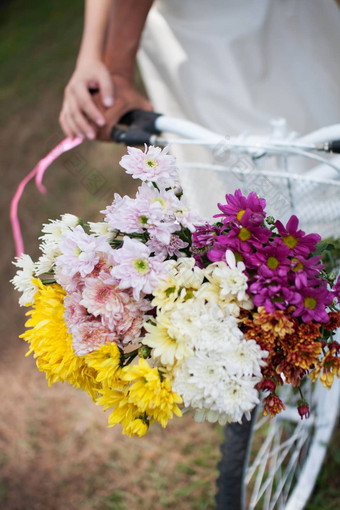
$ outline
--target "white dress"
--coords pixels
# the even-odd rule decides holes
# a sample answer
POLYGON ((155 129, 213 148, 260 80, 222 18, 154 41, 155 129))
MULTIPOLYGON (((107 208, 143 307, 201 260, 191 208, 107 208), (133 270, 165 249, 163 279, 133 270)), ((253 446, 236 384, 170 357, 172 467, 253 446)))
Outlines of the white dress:
MULTIPOLYGON (((149 95, 156 111, 191 120, 226 136, 238 134, 246 130, 254 134, 267 133, 271 118, 282 117, 287 118, 288 128, 303 134, 322 126, 340 122, 340 10, 335 0, 157 0, 150 11, 144 32, 139 57, 139 62, 149 95)), ((182 175, 184 187, 192 201, 201 204, 206 199, 207 205, 203 212, 210 212, 216 200, 222 200, 221 191, 235 185, 220 175, 209 175, 208 181, 205 173, 182 175)), ((194 159, 208 157, 202 154, 194 159)), ((192 153, 185 156, 192 159, 192 153)))

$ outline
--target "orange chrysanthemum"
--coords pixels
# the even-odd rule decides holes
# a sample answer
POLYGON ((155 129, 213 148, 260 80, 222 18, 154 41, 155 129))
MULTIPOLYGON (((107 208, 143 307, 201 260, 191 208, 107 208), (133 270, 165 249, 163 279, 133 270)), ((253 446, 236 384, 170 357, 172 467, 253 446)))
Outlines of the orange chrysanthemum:
POLYGON ((264 407, 264 408, 263 412, 264 416, 270 415, 270 417, 273 417, 280 413, 283 410, 285 410, 285 406, 281 400, 278 396, 274 394, 270 394, 270 395, 263 399, 264 407))
POLYGON ((270 333, 273 337, 278 338, 284 338, 288 334, 293 334, 295 326, 294 321, 290 316, 285 314, 285 312, 278 310, 270 313, 266 311, 264 307, 259 307, 258 312, 254 314, 253 318, 254 324, 260 326, 263 331, 270 333))

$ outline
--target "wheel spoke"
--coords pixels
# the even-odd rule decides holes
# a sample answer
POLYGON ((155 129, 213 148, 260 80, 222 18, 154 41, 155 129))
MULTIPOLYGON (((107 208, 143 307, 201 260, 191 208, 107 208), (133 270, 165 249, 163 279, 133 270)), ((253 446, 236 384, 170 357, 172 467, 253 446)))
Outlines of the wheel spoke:
POLYGON ((248 469, 246 479, 248 485, 251 479, 255 479, 249 506, 249 510, 253 510, 262 497, 264 497, 263 510, 283 509, 288 496, 290 487, 293 481, 299 458, 301 452, 307 441, 310 434, 310 425, 306 426, 303 422, 298 423, 294 431, 287 439, 283 440, 287 433, 287 429, 293 425, 280 420, 281 421, 272 422, 267 436, 258 453, 253 463, 248 469))

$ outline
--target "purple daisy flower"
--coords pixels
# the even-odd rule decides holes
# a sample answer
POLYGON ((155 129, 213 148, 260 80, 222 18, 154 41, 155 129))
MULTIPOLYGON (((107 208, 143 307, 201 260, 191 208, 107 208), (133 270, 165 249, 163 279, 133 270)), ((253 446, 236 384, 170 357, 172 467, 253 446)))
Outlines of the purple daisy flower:
MULTIPOLYGON (((317 287, 311 287, 313 286, 302 288, 299 292, 300 300, 293 314, 294 317, 301 317, 304 323, 314 320, 317 322, 327 322, 329 318, 325 308, 333 303, 333 295, 327 288, 326 282, 324 285, 317 287)), ((318 284, 321 280, 315 280, 318 284)))
POLYGON ((209 260, 216 261, 225 260, 225 254, 228 249, 239 254, 242 260, 249 260, 253 252, 251 243, 247 242, 247 239, 241 240, 238 236, 241 230, 239 227, 233 227, 228 233, 217 236, 212 249, 208 251, 208 256, 209 260))
POLYGON ((290 250, 293 255, 306 257, 315 250, 316 244, 322 239, 319 235, 314 233, 306 235, 304 231, 298 230, 299 220, 294 214, 289 220, 285 228, 279 220, 275 221, 275 226, 276 226, 282 238, 282 243, 286 245, 290 250))
POLYGON ((294 288, 290 287, 287 279, 281 278, 275 276, 271 278, 265 278, 260 275, 256 275, 255 280, 249 287, 250 292, 254 295, 254 303, 256 307, 264 306, 267 312, 271 313, 278 309, 281 310, 285 310, 290 305, 295 305, 299 303, 300 299, 294 288))
POLYGON ((224 222, 230 222, 237 221, 240 223, 243 216, 246 211, 249 210, 250 216, 250 223, 255 226, 262 224, 263 220, 266 215, 265 211, 266 201, 262 198, 258 198, 255 192, 251 192, 247 197, 243 196, 241 190, 237 189, 234 194, 228 194, 225 196, 227 204, 218 203, 218 207, 223 212, 214 216, 215 217, 219 217, 224 216, 224 222))
POLYGON ((288 257, 289 252, 289 248, 282 245, 278 246, 273 243, 269 245, 259 249, 252 257, 252 261, 258 268, 259 274, 265 278, 275 276, 284 277, 286 276, 290 266, 290 260, 288 257))
POLYGON ((196 229, 192 235, 192 242, 193 246, 199 249, 208 248, 212 246, 217 235, 219 235, 222 229, 216 225, 210 225, 208 222, 203 225, 199 225, 195 227, 196 229))
POLYGON ((294 282, 297 288, 300 289, 308 285, 308 279, 315 279, 315 277, 319 275, 321 270, 325 266, 320 263, 321 256, 317 256, 311 257, 307 259, 301 256, 297 257, 293 257, 291 260, 291 271, 293 274, 294 282))
POLYGON ((233 224, 229 232, 216 237, 216 240, 227 247, 242 254, 248 254, 253 252, 253 249, 261 249, 268 241, 271 233, 269 229, 258 226, 254 226, 250 227, 248 223, 249 216, 246 210, 241 220, 241 225, 233 224))
POLYGON ((340 276, 338 276, 337 280, 332 289, 332 292, 335 298, 337 298, 338 301, 340 301, 340 276))

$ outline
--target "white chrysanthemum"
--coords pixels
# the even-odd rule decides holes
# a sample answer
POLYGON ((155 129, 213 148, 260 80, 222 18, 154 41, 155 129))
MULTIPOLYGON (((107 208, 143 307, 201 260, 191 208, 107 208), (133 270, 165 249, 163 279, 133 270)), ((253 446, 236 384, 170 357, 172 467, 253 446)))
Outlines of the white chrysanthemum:
POLYGON ((221 296, 220 291, 219 285, 214 284, 210 282, 205 282, 198 291, 195 292, 195 298, 205 300, 208 302, 213 302, 218 303, 219 308, 225 312, 226 314, 234 316, 236 318, 240 317, 241 308, 248 310, 253 309, 253 304, 250 298, 245 301, 239 302, 234 295, 231 299, 225 299, 221 296))
POLYGON ((249 421, 250 417, 250 413, 255 406, 259 403, 258 392, 255 388, 255 386, 260 379, 259 378, 231 377, 225 385, 223 391, 219 393, 218 398, 215 399, 215 402, 209 402, 209 408, 214 411, 220 413, 224 412, 229 415, 232 421, 241 423, 244 414, 249 421))
POLYGON ((232 300, 236 298, 239 302, 247 300, 248 298, 246 291, 248 287, 248 278, 244 272, 245 268, 244 264, 241 262, 236 263, 234 254, 229 250, 226 251, 226 258, 227 264, 223 262, 219 262, 211 264, 206 268, 205 273, 208 280, 214 285, 218 286, 221 298, 225 300, 232 300))
POLYGON ((79 223, 79 218, 76 216, 72 214, 68 213, 65 213, 61 215, 61 221, 65 227, 67 227, 71 229, 74 229, 79 223))
POLYGON ((195 259, 191 258, 183 257, 178 260, 177 264, 172 267, 170 271, 171 276, 176 279, 179 286, 196 290, 200 288, 203 282, 204 276, 203 270, 196 266, 195 259))
POLYGON ((59 242, 62 235, 63 234, 73 230, 79 223, 79 218, 74 215, 66 213, 61 216, 61 220, 50 220, 49 223, 43 225, 42 229, 43 235, 39 237, 41 238, 40 249, 43 254, 36 264, 36 270, 37 274, 42 274, 51 270, 55 263, 56 258, 62 254, 59 248, 59 242))
POLYGON ((203 408, 201 409, 197 409, 195 410, 194 419, 197 423, 201 423, 205 421, 207 421, 211 423, 215 423, 218 422, 221 426, 225 426, 228 423, 232 422, 232 417, 224 413, 219 413, 210 409, 203 408))
POLYGON ((19 269, 16 274, 11 281, 17 291, 22 292, 22 295, 19 299, 19 305, 24 306, 29 304, 33 302, 34 296, 39 288, 31 281, 35 276, 35 265, 33 261, 30 256, 26 254, 22 254, 21 256, 16 259, 13 263, 19 269))
POLYGON ((113 230, 111 226, 106 222, 88 222, 90 230, 90 232, 97 236, 101 236, 106 237, 109 242, 115 238, 117 233, 117 230, 113 230))
MULTIPOLYGON (((206 419, 223 423, 230 421, 241 421, 243 414, 250 417, 250 412, 258 401, 258 395, 255 386, 261 378, 261 367, 266 363, 262 360, 267 356, 267 351, 262 351, 255 341, 246 341, 234 317, 225 315, 213 301, 201 307, 201 315, 194 321, 196 329, 191 325, 192 331, 191 342, 193 349, 193 354, 189 356, 176 368, 173 378, 173 389, 182 396, 185 406, 200 410, 196 419, 206 419)), ((195 300, 190 300, 170 315, 172 325, 181 315, 190 325, 190 321, 183 312, 191 310, 199 309, 195 300)), ((185 332, 190 332, 190 326, 182 319, 182 326, 185 332)))
POLYGON ((220 392, 223 391, 224 383, 229 377, 225 362, 218 352, 214 351, 207 352, 203 351, 195 351, 194 355, 188 358, 185 362, 185 368, 189 376, 190 383, 194 385, 202 397, 212 399, 218 398, 220 392))
POLYGON ((228 376, 223 366, 219 361, 217 356, 209 357, 207 353, 199 352, 195 352, 193 356, 187 358, 179 367, 176 372, 172 385, 173 389, 176 393, 180 394, 186 407, 199 408, 210 407, 224 390, 225 383, 224 380, 228 376))
POLYGON ((38 275, 42 275, 47 273, 53 268, 55 261, 55 257, 59 256, 60 252, 57 252, 56 256, 50 257, 49 255, 45 254, 39 257, 38 261, 35 264, 35 273, 38 275))
POLYGON ((182 289, 181 293, 174 307, 169 310, 169 333, 175 337, 182 336, 188 344, 192 345, 199 334, 201 326, 200 321, 205 309, 205 302, 194 299, 190 299, 184 300, 187 293, 186 289, 182 289))
POLYGON ((264 360, 268 355, 268 352, 261 350, 260 346, 253 340, 249 340, 241 339, 243 340, 231 342, 226 348, 226 354, 228 361, 228 372, 236 376, 255 376, 261 378, 261 368, 267 364, 264 360))
POLYGON ((240 422, 244 413, 248 419, 250 412, 259 401, 258 397, 258 393, 255 386, 259 379, 255 377, 237 377, 229 376, 227 369, 218 359, 217 353, 212 357, 208 356, 201 352, 201 353, 185 360, 177 371, 172 385, 174 390, 182 396, 185 406, 197 409, 209 409, 215 412, 216 419, 221 419, 221 415, 225 415, 227 421, 240 422))
POLYGON ((54 240, 53 236, 46 235, 43 241, 40 245, 40 249, 43 254, 39 258, 36 264, 36 274, 38 275, 43 274, 49 272, 53 267, 54 269, 56 259, 60 256, 62 252, 59 247, 59 241, 54 240))
POLYGON ((200 317, 198 334, 195 340, 195 347, 204 350, 215 350, 222 353, 230 350, 231 346, 244 337, 238 326, 237 320, 227 312, 230 310, 221 310, 214 301, 210 301, 204 308, 200 317))
POLYGON ((227 349, 229 343, 236 339, 238 341, 243 339, 243 335, 238 326, 238 321, 231 314, 229 308, 222 309, 213 301, 207 302, 202 299, 198 299, 195 291, 194 299, 185 299, 186 295, 186 289, 182 289, 180 296, 168 311, 171 325, 170 330, 175 337, 180 333, 197 349, 209 351, 215 350, 221 353, 227 349))
POLYGON ((61 235, 69 230, 73 230, 79 223, 79 218, 74 215, 66 213, 61 216, 61 220, 50 220, 49 223, 43 225, 42 232, 45 234, 39 238, 43 240, 48 242, 53 241, 58 242, 61 235))

